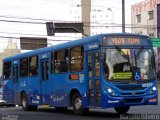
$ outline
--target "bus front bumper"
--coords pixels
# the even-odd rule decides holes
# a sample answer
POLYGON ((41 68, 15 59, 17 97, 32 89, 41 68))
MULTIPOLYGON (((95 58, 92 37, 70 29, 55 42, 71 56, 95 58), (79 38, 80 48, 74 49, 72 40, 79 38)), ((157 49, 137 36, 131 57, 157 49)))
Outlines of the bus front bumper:
POLYGON ((155 93, 157 94, 143 96, 139 96, 123 97, 112 97, 107 95, 103 95, 102 106, 104 108, 116 107, 121 106, 131 106, 146 105, 157 105, 158 103, 158 93, 155 93))

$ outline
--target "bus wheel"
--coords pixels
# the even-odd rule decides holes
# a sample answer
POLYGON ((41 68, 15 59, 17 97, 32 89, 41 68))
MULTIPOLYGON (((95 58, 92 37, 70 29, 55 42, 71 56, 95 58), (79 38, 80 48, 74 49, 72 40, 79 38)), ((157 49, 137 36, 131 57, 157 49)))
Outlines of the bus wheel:
POLYGON ((121 107, 114 107, 115 111, 120 114, 125 114, 129 111, 130 107, 131 106, 125 106, 121 107))
POLYGON ((88 113, 89 109, 87 108, 83 108, 82 99, 80 95, 78 94, 80 93, 75 93, 72 98, 72 102, 74 113, 77 115, 83 115, 88 113))
POLYGON ((28 101, 27 97, 25 93, 23 93, 21 99, 21 103, 23 110, 28 111, 29 110, 28 101))
POLYGON ((28 105, 28 101, 27 97, 25 93, 22 94, 21 103, 23 110, 28 111, 33 111, 37 110, 37 106, 30 106, 28 105))

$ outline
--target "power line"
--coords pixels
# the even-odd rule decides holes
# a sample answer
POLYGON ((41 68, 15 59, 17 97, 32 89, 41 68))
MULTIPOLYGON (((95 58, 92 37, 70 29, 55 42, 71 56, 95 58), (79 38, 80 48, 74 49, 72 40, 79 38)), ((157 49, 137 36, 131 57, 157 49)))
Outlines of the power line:
MULTIPOLYGON (((28 23, 28 24, 47 24, 43 22, 30 22, 30 21, 20 21, 20 20, 5 20, 5 19, 0 19, 0 21, 2 21, 2 22, 14 22, 14 23, 28 23)), ((84 23, 86 23, 87 24, 88 23, 88 24, 99 24, 99 25, 123 25, 118 23, 98 23, 98 22, 86 22, 84 21, 84 23)), ((75 21, 63 21, 63 22, 68 23, 68 22, 76 23, 75 21)), ((130 25, 133 26, 138 24, 126 24, 126 25, 130 25)), ((153 26, 153 25, 143 25, 143 26, 153 26)), ((110 26, 110 27, 114 27, 114 26, 110 26)), ((93 25, 90 25, 90 26, 93 26, 93 25)), ((99 26, 100 28, 101 26, 99 26)), ((53 20, 52 20, 53 21, 53 20)), ((62 21, 61 21, 62 22, 62 21)), ((155 26, 156 26, 156 25, 155 26)))
MULTIPOLYGON (((0 39, 1 38, 14 39, 20 39, 20 37, 14 37, 4 36, 0 35, 0 39)), ((49 41, 73 41, 71 40, 60 40, 50 39, 46 39, 49 41)))
POLYGON ((0 21, 5 22, 10 22, 19 23, 23 23, 36 24, 46 24, 43 22, 32 22, 26 21, 14 20, 10 20, 0 19, 0 21))

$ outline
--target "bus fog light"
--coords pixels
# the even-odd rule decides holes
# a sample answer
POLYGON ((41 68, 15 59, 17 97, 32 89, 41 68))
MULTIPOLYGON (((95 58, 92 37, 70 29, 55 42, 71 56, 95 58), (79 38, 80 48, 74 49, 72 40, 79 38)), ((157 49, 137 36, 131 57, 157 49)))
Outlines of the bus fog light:
POLYGON ((115 96, 117 94, 114 92, 112 92, 112 95, 115 96))

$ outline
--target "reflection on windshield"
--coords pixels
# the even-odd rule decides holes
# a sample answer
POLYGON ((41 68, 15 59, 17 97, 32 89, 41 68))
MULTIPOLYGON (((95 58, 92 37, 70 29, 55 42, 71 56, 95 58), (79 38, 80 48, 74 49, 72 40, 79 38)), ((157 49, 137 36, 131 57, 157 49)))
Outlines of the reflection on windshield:
POLYGON ((107 79, 114 80, 146 80, 155 79, 155 75, 154 64, 153 60, 152 51, 149 49, 139 48, 141 49, 124 49, 116 48, 114 49, 104 49, 104 51, 106 55, 104 62, 104 70, 105 76, 107 79))

